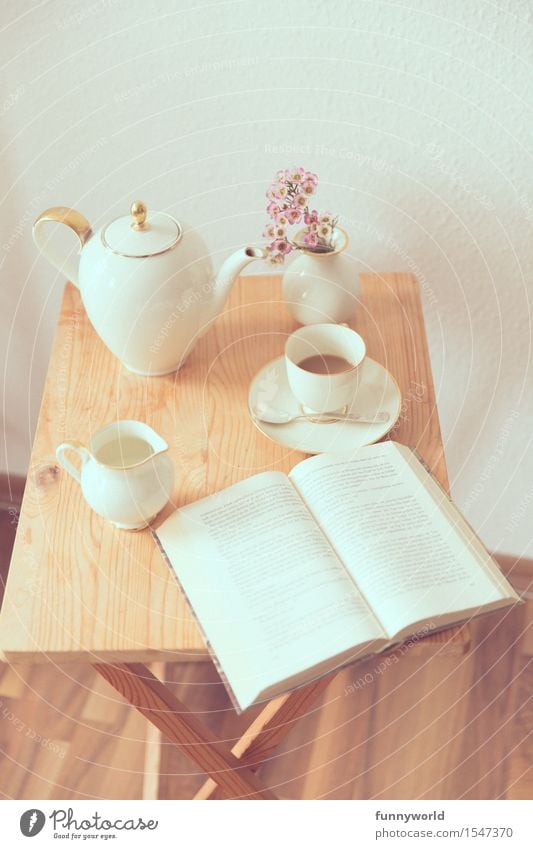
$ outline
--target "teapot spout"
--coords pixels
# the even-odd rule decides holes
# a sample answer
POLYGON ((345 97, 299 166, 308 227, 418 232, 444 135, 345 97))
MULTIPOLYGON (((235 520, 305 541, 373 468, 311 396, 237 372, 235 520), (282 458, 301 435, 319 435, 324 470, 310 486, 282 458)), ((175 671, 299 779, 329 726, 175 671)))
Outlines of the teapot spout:
POLYGON ((217 304, 218 310, 222 309, 236 278, 247 265, 258 259, 266 259, 267 253, 264 248, 247 246, 237 251, 225 260, 216 278, 215 289, 221 301, 217 304))

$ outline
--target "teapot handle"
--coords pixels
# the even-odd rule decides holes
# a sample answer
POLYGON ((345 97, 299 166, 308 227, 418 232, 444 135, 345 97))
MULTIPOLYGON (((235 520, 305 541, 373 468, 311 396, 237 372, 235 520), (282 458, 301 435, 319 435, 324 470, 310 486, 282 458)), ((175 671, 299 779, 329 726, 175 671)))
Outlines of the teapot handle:
POLYGON ((79 484, 81 481, 81 470, 90 457, 89 453, 82 443, 74 440, 61 443, 56 449, 56 456, 59 463, 79 484), (80 470, 63 454, 66 450, 71 450, 79 456, 81 463, 80 470))
POLYGON ((70 254, 65 257, 57 249, 46 233, 48 222, 63 223, 77 234, 79 241, 78 255, 84 245, 92 235, 91 225, 85 217, 75 210, 67 207, 52 207, 40 214, 33 226, 33 239, 39 249, 58 270, 66 275, 68 279, 78 286, 78 260, 73 258, 70 254))

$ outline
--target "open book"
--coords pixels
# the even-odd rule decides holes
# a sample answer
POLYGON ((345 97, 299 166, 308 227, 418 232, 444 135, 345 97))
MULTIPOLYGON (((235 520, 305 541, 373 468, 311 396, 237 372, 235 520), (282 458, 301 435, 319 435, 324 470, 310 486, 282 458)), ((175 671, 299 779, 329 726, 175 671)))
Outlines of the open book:
POLYGON ((300 462, 288 475, 274 471, 256 475, 176 511, 155 533, 200 623, 237 710, 292 689, 370 653, 378 652, 418 632, 442 627, 516 602, 519 598, 458 511, 410 449, 392 441, 361 448, 352 460, 320 454, 300 462))

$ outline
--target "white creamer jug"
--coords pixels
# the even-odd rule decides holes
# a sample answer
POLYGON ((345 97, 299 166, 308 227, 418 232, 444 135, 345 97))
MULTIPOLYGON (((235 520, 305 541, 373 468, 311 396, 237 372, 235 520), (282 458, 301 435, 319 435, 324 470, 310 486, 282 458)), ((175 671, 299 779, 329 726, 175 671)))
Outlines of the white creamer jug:
POLYGON ((80 484, 84 498, 93 510, 119 528, 133 530, 146 527, 166 504, 172 491, 174 475, 172 463, 166 453, 168 445, 154 430, 144 423, 132 420, 123 420, 106 425, 93 435, 87 447, 77 441, 65 441, 56 448, 56 456, 61 466, 80 484), (81 462, 78 468, 66 456, 67 450, 75 453, 81 462))

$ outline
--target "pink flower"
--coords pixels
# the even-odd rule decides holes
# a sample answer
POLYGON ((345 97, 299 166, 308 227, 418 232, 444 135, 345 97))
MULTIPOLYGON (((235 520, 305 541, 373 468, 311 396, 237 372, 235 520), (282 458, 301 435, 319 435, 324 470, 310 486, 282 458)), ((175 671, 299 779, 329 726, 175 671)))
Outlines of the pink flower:
POLYGON ((264 226, 263 236, 269 243, 266 249, 269 261, 274 264, 281 264, 287 254, 297 248, 287 234, 287 228, 305 222, 302 245, 310 249, 330 244, 333 230, 339 218, 328 211, 321 214, 315 209, 309 210, 310 197, 315 193, 319 178, 314 172, 306 171, 302 166, 296 166, 290 169, 278 170, 274 179, 266 193, 268 199, 267 212, 271 221, 264 226))
POLYGON ((268 215, 272 218, 274 218, 281 212, 281 208, 279 204, 272 200, 268 205, 266 210, 268 215))
POLYGON ((314 248, 318 243, 318 235, 313 232, 307 232, 303 238, 303 241, 306 246, 314 248))
POLYGON ((304 221, 307 225, 318 222, 318 214, 317 210, 311 210, 304 215, 304 221))
POLYGON ((271 223, 267 225, 263 231, 262 235, 264 238, 273 239, 277 236, 277 226, 271 223))
POLYGON ((268 261, 274 264, 281 264, 284 260, 284 255, 277 251, 275 247, 275 243, 272 243, 266 247, 268 261))
POLYGON ((302 213, 300 209, 291 208, 284 211, 284 215, 288 222, 288 224, 292 225, 296 224, 300 222, 302 217, 302 213))
POLYGON ((293 203, 293 208, 303 209, 307 206, 308 200, 307 195, 300 193, 294 196, 293 203))
POLYGON ((306 172, 303 167, 291 169, 288 173, 288 180, 292 182, 299 183, 303 180, 306 172))
POLYGON ((286 197, 288 192, 287 186, 282 182, 274 182, 270 187, 267 192, 267 197, 271 200, 278 200, 282 199, 286 197))
POLYGON ((292 251, 292 247, 289 242, 285 239, 281 238, 274 241, 273 246, 275 251, 282 255, 286 255, 292 251))
POLYGON ((266 195, 269 200, 281 200, 287 193, 287 188, 284 183, 279 183, 275 181, 269 186, 266 192, 266 195))

